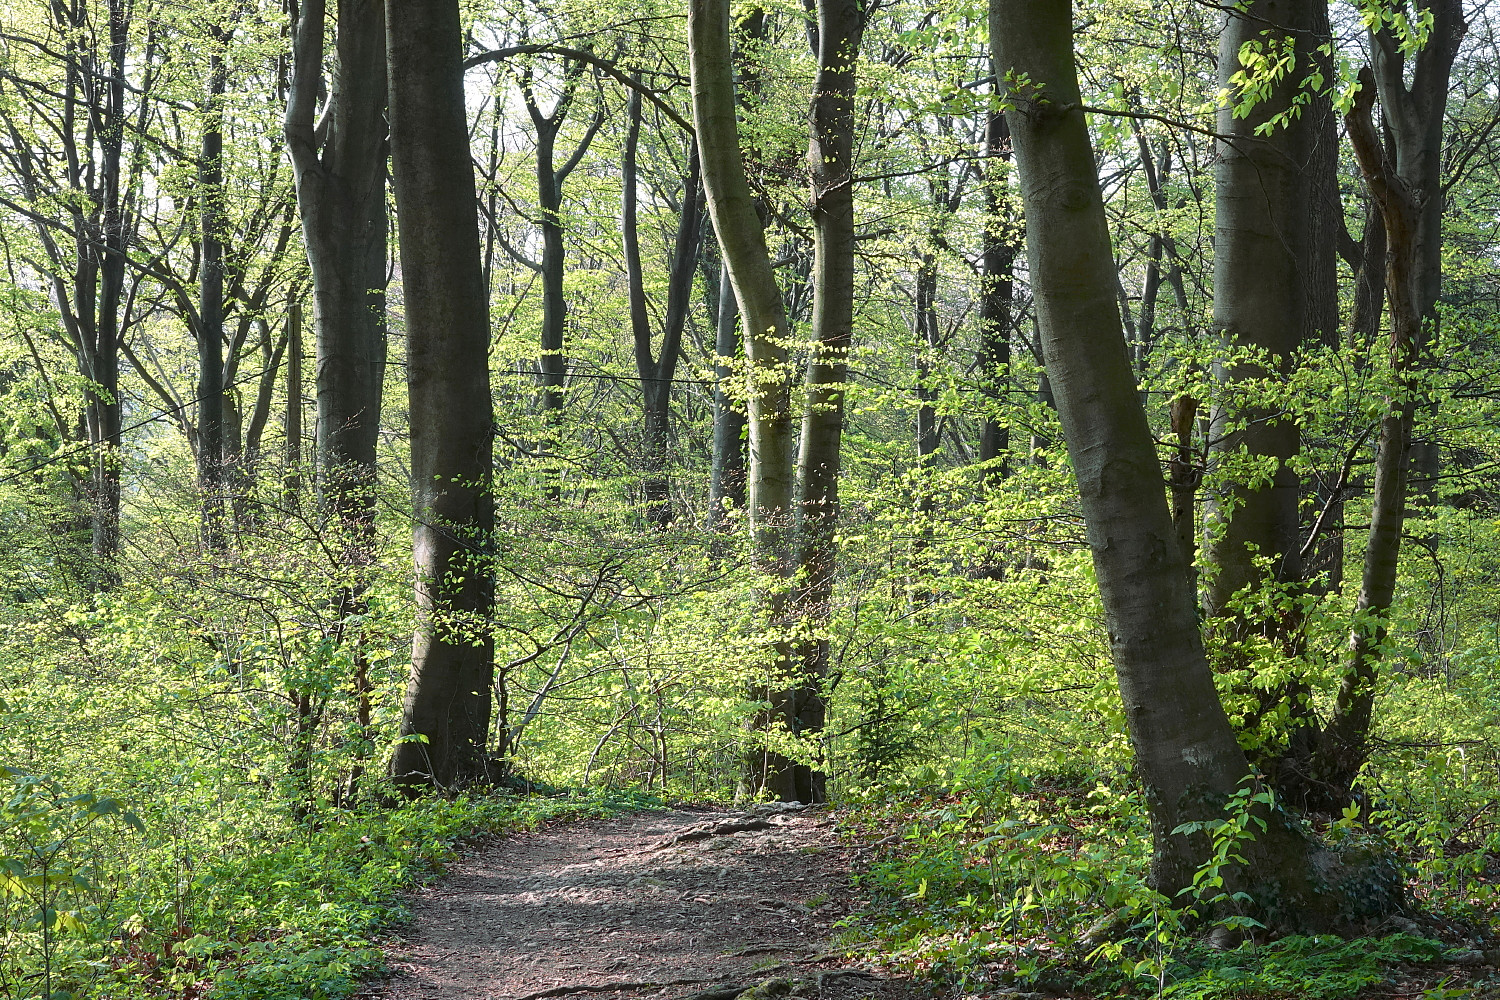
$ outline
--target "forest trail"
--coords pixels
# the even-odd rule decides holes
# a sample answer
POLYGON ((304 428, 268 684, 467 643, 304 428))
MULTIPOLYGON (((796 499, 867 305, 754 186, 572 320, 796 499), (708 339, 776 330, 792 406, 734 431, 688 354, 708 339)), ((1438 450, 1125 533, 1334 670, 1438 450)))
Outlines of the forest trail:
POLYGON ((415 894, 412 922, 385 943, 390 973, 360 996, 374 1000, 534 1000, 573 996, 586 1000, 728 1000, 759 984, 755 997, 790 995, 837 1000, 910 1000, 923 994, 917 985, 850 962, 828 948, 834 925, 853 905, 848 879, 850 857, 861 848, 839 842, 831 813, 810 809, 756 807, 754 812, 698 808, 627 814, 494 838, 472 847, 443 880, 415 894))

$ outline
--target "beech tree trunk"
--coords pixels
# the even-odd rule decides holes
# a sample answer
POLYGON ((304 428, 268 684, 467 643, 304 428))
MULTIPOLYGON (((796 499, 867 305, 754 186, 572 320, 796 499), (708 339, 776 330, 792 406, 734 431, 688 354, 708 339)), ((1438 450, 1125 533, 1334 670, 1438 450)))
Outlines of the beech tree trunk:
POLYGON ((643 410, 642 449, 643 489, 647 519, 657 530, 665 530, 673 520, 667 467, 669 450, 671 387, 682 351, 682 341, 695 273, 699 239, 703 221, 699 157, 695 143, 690 150, 669 276, 660 349, 653 353, 653 335, 645 289, 639 238, 637 152, 641 119, 640 91, 632 90, 627 106, 628 124, 622 160, 622 231, 635 362, 642 389, 643 410))
POLYGON ((563 85, 551 112, 542 111, 533 88, 533 70, 529 67, 521 72, 521 87, 524 103, 536 133, 535 164, 538 196, 539 226, 542 236, 542 257, 533 267, 541 276, 543 291, 543 317, 538 364, 541 410, 550 419, 554 419, 563 406, 567 364, 565 350, 567 305, 565 293, 566 251, 562 213, 562 191, 565 181, 581 161, 603 121, 602 109, 597 112, 571 155, 560 167, 556 163, 556 143, 583 78, 584 63, 565 59, 563 85))
MULTIPOLYGON (((1012 318, 1014 290, 1013 268, 1017 248, 1006 197, 1010 174, 1011 146, 1010 132, 1003 112, 994 109, 986 117, 985 144, 985 222, 980 309, 981 342, 977 358, 980 383, 993 408, 1003 402, 1010 381, 1012 318)), ((1009 474, 1010 425, 988 412, 981 421, 978 460, 985 463, 1000 460, 987 477, 1001 480, 1009 474)), ((996 79, 997 95, 1002 84, 996 79)))
POLYGON ((744 345, 739 324, 739 309, 727 266, 721 268, 716 321, 713 444, 708 523, 712 529, 724 524, 729 509, 743 509, 746 501, 746 450, 745 443, 746 417, 740 403, 731 397, 727 387, 734 375, 733 362, 740 357, 744 345))
MULTIPOLYGON (((1310 293, 1307 265, 1312 255, 1309 159, 1316 120, 1306 113, 1261 135, 1261 128, 1287 114, 1301 89, 1302 74, 1291 72, 1242 118, 1226 107, 1219 112, 1215 220, 1214 321, 1229 349, 1254 349, 1268 359, 1268 366, 1253 362, 1217 366, 1216 374, 1232 398, 1236 385, 1289 377, 1298 351, 1307 341, 1310 293)), ((1300 476, 1290 464, 1300 451, 1300 428, 1278 403, 1249 402, 1219 409, 1212 416, 1211 436, 1218 464, 1227 467, 1231 483, 1210 501, 1208 516, 1210 574, 1206 578, 1205 610, 1225 631, 1231 649, 1253 631, 1288 642, 1301 623, 1259 620, 1230 609, 1232 597, 1270 582, 1290 585, 1301 582, 1300 476), (1248 462, 1270 473, 1264 483, 1241 467, 1248 462), (1256 557, 1270 560, 1262 571, 1256 557)), ((1308 32, 1310 3, 1303 0, 1256 0, 1227 14, 1220 38, 1219 63, 1220 87, 1233 89, 1232 77, 1243 70, 1240 54, 1245 45, 1273 48, 1292 42, 1299 67, 1310 63, 1317 42, 1308 32)))
POLYGON ((486 746, 494 678, 493 639, 487 627, 493 604, 493 585, 486 557, 494 519, 491 483, 493 426, 488 354, 488 310, 482 272, 476 194, 465 110, 459 0, 386 0, 392 165, 408 333, 408 377, 414 505, 417 623, 398 745, 390 769, 397 782, 452 787, 491 778, 486 746))
MULTIPOLYGON (((1222 801, 1250 778, 1250 770, 1217 696, 1198 630, 1196 605, 1169 512, 1155 445, 1138 395, 1116 299, 1115 265, 1091 144, 1080 100, 1073 51, 1072 4, 1067 0, 990 0, 991 37, 1001 80, 1030 82, 1010 89, 1010 119, 1027 223, 1027 249, 1042 335, 1043 351, 1079 487, 1088 538, 1104 606, 1117 676, 1153 830, 1152 883, 1169 897, 1190 884, 1208 849, 1204 840, 1173 833, 1181 823, 1219 818, 1222 801)), ((1283 908, 1291 924, 1315 925, 1332 919, 1310 863, 1310 849, 1301 834, 1271 813, 1266 830, 1243 850, 1251 864, 1228 879, 1263 905, 1283 908)))
POLYGON ((386 289, 388 236, 385 16, 382 0, 336 0, 335 55, 322 132, 313 121, 323 76, 326 0, 305 0, 296 29, 293 76, 284 128, 294 164, 299 207, 312 278, 315 307, 319 473, 323 496, 348 534, 349 556, 363 566, 372 558, 376 459, 387 348, 386 289))
MULTIPOLYGON (((750 465, 748 506, 754 551, 760 570, 773 580, 767 595, 768 626, 774 633, 789 630, 788 591, 796 566, 792 547, 793 451, 788 354, 790 332, 783 299, 774 274, 763 229, 746 176, 738 136, 730 44, 729 0, 689 0, 688 17, 690 71, 694 121, 699 145, 707 205, 740 310, 748 365, 746 383, 750 465)), ((757 728, 799 732, 799 707, 788 693, 796 691, 789 642, 779 638, 773 641, 766 686, 754 693, 767 707, 756 720, 757 728)), ((747 754, 748 778, 757 793, 763 788, 782 799, 798 797, 796 765, 766 747, 755 747, 747 754)), ((811 787, 810 771, 804 771, 803 784, 811 787)))
MULTIPOLYGON (((847 364, 854 318, 854 266, 855 222, 853 193, 854 101, 859 50, 866 18, 860 0, 818 0, 816 42, 818 66, 811 103, 811 130, 807 159, 811 182, 810 201, 814 233, 812 343, 806 376, 807 391, 797 475, 799 507, 799 588, 795 598, 806 635, 799 651, 800 677, 773 702, 792 735, 808 740, 820 735, 826 719, 825 688, 830 660, 826 632, 837 561, 835 537, 839 513, 838 485, 847 383, 847 364)), ((819 802, 826 798, 826 776, 818 766, 798 765, 768 777, 767 785, 784 801, 819 802)))
POLYGON ((1356 611, 1358 621, 1350 636, 1343 675, 1331 719, 1323 733, 1313 773, 1332 805, 1346 800, 1366 757, 1382 645, 1387 637, 1389 612, 1394 598, 1406 509, 1412 447, 1411 436, 1419 396, 1415 378, 1422 342, 1421 296, 1423 289, 1421 242, 1424 208, 1417 190, 1403 179, 1381 150, 1371 116, 1376 90, 1374 77, 1367 68, 1360 75, 1360 90, 1346 118, 1347 130, 1371 195, 1380 212, 1388 242, 1386 290, 1391 322, 1390 350, 1397 391, 1381 421, 1377 449, 1370 526, 1356 611))
POLYGON ((215 29, 209 61, 208 93, 204 105, 204 123, 199 163, 200 247, 200 293, 198 333, 198 477, 202 508, 202 536, 205 546, 213 550, 224 545, 224 495, 225 466, 223 336, 224 305, 223 186, 223 97, 227 83, 223 46, 227 40, 215 29))
POLYGON ((1428 478, 1436 475, 1440 458, 1436 442, 1413 443, 1413 426, 1423 405, 1416 370, 1425 360, 1436 332, 1436 306, 1441 287, 1441 243, 1444 194, 1442 168, 1443 124, 1452 67, 1467 26, 1459 0, 1432 0, 1426 5, 1433 18, 1429 37, 1409 75, 1399 44, 1384 27, 1371 35, 1372 67, 1361 72, 1359 92, 1344 122, 1386 236, 1385 294, 1391 322, 1390 351, 1397 390, 1380 425, 1370 526, 1356 611, 1359 618, 1351 634, 1335 708, 1317 748, 1312 774, 1334 805, 1348 799, 1367 756, 1380 661, 1396 587, 1411 468, 1428 478), (1372 107, 1378 92, 1394 156, 1383 147, 1373 122, 1372 107))

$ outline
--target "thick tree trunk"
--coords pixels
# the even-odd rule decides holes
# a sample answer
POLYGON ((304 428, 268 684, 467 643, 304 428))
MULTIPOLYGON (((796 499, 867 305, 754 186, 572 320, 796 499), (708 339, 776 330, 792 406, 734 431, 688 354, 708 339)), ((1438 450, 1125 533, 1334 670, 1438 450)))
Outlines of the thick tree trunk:
POLYGON ((387 204, 385 19, 382 0, 337 0, 336 53, 323 133, 319 133, 313 119, 324 64, 325 0, 306 0, 297 26, 294 71, 286 118, 286 133, 295 168, 299 207, 312 278, 315 305, 318 453, 321 492, 346 532, 349 556, 363 566, 372 558, 376 461, 387 347, 385 294, 389 229, 387 204))
MULTIPOLYGON (((740 310, 748 363, 746 379, 750 465, 748 506, 753 545, 759 568, 774 581, 767 596, 769 628, 780 633, 789 627, 787 590, 796 567, 792 553, 793 451, 788 354, 790 332, 783 299, 774 274, 763 229, 746 176, 739 142, 730 48, 729 0, 689 0, 688 27, 693 113, 701 156, 707 204, 740 310)), ((755 695, 769 706, 756 721, 760 729, 780 727, 797 732, 799 707, 783 694, 793 672, 790 648, 785 640, 774 640, 766 686, 755 695)), ((795 767, 788 759, 762 747, 748 754, 748 777, 758 793, 764 787, 778 797, 796 797, 795 767)))
MULTIPOLYGON (((1115 298, 1115 266, 1091 143, 1080 103, 1073 53, 1072 6, 1069 0, 990 0, 991 35, 1001 79, 1030 81, 1012 92, 1011 125, 1027 223, 1027 247, 1046 361, 1077 480, 1124 707, 1153 829, 1152 884, 1169 896, 1189 885, 1208 848, 1203 840, 1173 833, 1180 823, 1217 819, 1224 799, 1251 778, 1248 763, 1221 708, 1198 631, 1196 607, 1166 501, 1156 448, 1140 401, 1115 298)), ((1289 924, 1317 925, 1329 919, 1302 835, 1270 814, 1268 828, 1243 851, 1251 863, 1243 872, 1225 874, 1264 906, 1283 908, 1289 924)))
MULTIPOLYGON (((333 597, 337 641, 344 641, 346 626, 366 613, 367 575, 375 557, 376 463, 387 351, 386 291, 389 226, 386 198, 387 88, 384 0, 337 0, 336 49, 326 122, 321 135, 314 121, 314 107, 322 77, 326 0, 310 0, 303 8, 295 39, 295 62, 286 118, 286 134, 295 169, 299 208, 311 271, 316 312, 318 466, 322 498, 335 517, 343 559, 352 576, 333 597)), ((356 640, 352 652, 353 682, 361 724, 366 729, 371 712, 367 657, 356 640)), ((347 794, 355 797, 362 765, 355 768, 347 794)))
POLYGON ((459 0, 386 0, 391 146, 408 335, 408 378, 414 503, 417 624, 398 746, 390 767, 397 782, 451 787, 490 778, 486 748, 494 676, 493 639, 487 627, 493 604, 493 582, 486 559, 494 518, 491 485, 493 426, 488 354, 488 310, 481 265, 476 196, 465 109, 459 0))
MULTIPOLYGON (((1297 351, 1307 342, 1310 293, 1307 265, 1312 256, 1308 163, 1315 120, 1305 113, 1261 136, 1262 127, 1290 110, 1303 76, 1293 71, 1242 118, 1228 108, 1220 110, 1215 219, 1214 321, 1230 350, 1253 349, 1267 359, 1265 365, 1253 361, 1217 366, 1216 374, 1233 397, 1236 384, 1283 379, 1291 373, 1297 351)), ((1212 446, 1230 481, 1211 498, 1208 519, 1210 573, 1205 588, 1206 613, 1224 630, 1231 649, 1254 631, 1288 644, 1301 623, 1263 620, 1231 608, 1233 596, 1272 583, 1291 585, 1301 581, 1300 477, 1291 464, 1300 450, 1300 428, 1276 403, 1251 402, 1219 409, 1212 416, 1212 446), (1259 476, 1234 468, 1255 461, 1259 476)), ((1304 32, 1312 4, 1297 0, 1258 0, 1226 16, 1219 47, 1220 87, 1233 88, 1232 76, 1241 71, 1240 51, 1246 45, 1275 46, 1293 41, 1299 66, 1310 60, 1316 41, 1304 32)))

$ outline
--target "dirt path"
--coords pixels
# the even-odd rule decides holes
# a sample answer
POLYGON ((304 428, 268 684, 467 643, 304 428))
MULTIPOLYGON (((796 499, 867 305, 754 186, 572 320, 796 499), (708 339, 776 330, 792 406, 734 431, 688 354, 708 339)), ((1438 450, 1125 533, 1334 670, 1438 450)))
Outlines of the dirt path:
POLYGON ((847 877, 852 848, 838 841, 830 815, 813 810, 745 812, 679 809, 570 824, 485 842, 453 867, 448 877, 413 900, 414 922, 387 942, 390 975, 363 996, 385 1000, 537 1000, 549 997, 613 1000, 640 998, 730 1000, 738 990, 776 977, 787 981, 758 989, 756 996, 794 993, 836 1000, 860 997, 906 1000, 922 995, 910 982, 880 977, 827 952, 834 924, 851 906, 847 877))

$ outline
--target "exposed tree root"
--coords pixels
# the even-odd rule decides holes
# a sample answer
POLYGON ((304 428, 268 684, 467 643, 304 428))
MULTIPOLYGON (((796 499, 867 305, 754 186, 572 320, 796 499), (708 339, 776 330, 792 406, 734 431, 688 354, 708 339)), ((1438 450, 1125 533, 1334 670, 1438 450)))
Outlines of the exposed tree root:
POLYGON ((678 834, 664 839, 653 846, 651 850, 655 851, 682 844, 704 840, 714 837, 770 829, 772 824, 763 819, 741 819, 695 825, 678 834))

